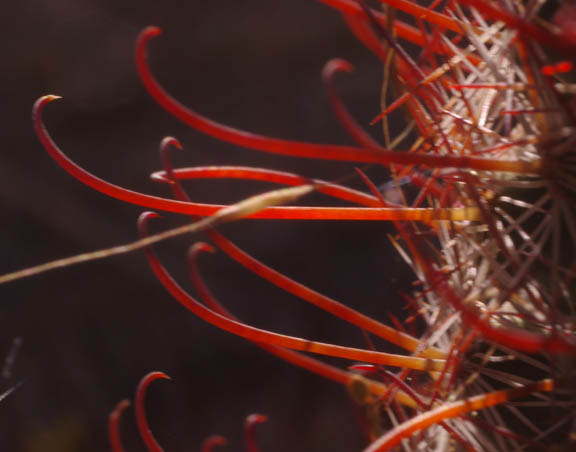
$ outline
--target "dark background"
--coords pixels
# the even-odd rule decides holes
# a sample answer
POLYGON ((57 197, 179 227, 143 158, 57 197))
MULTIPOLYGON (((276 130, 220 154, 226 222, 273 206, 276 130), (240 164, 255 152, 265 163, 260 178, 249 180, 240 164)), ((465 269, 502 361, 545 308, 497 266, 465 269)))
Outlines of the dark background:
MULTIPOLYGON (((170 196, 167 188, 149 181, 148 174, 160 168, 157 145, 166 134, 178 137, 186 149, 174 157, 175 165, 238 164, 290 170, 306 176, 333 179, 353 172, 352 165, 268 155, 218 142, 184 126, 157 106, 140 85, 133 62, 133 42, 144 25, 160 25, 166 33, 151 44, 151 64, 162 83, 182 102, 223 123, 271 136, 327 143, 352 143, 332 116, 319 79, 322 66, 333 57, 347 58, 356 65, 356 73, 337 77, 341 93, 359 121, 365 124, 378 113, 382 65, 355 40, 337 13, 314 1, 171 1, 22 0, 4 3, 0 20, 2 67, 0 74, 0 216, 0 274, 62 257, 135 240, 135 221, 141 209, 92 191, 58 168, 39 145, 32 130, 29 111, 36 97, 50 93, 65 97, 46 108, 46 124, 55 139, 73 160, 98 176, 124 187, 161 196, 170 196)), ((266 413, 271 420, 257 429, 262 451, 360 451, 365 443, 357 420, 358 412, 344 388, 277 360, 249 343, 202 322, 173 301, 154 278, 140 252, 52 272, 0 286, 0 361, 4 361, 15 337, 23 340, 9 379, 0 377, 0 393, 21 381, 22 386, 0 403, 0 450, 30 452, 107 451, 106 416, 121 398, 132 397, 139 379, 150 370, 162 370, 174 378, 152 385, 148 399, 149 420, 159 442, 170 452, 199 450, 202 439, 217 432, 228 437, 230 444, 222 450, 242 450, 242 423, 249 412, 266 413)), ((386 321, 388 310, 398 314, 402 306, 396 291, 406 287, 413 276, 386 239, 391 226, 382 223, 249 220, 225 226, 222 230, 248 251, 289 276, 366 313, 386 321)), ((252 325, 311 339, 359 347, 365 345, 360 331, 258 279, 220 253, 201 258, 202 271, 214 292, 233 312, 252 325)), ((199 181, 187 185, 194 200, 229 203, 272 186, 234 181, 199 181)), ((163 261, 187 288, 185 258, 189 237, 157 246, 163 261)), ((122 430, 128 452, 143 451, 130 409, 123 419, 122 430)), ((185 218, 169 214, 155 225, 157 230, 185 222, 185 218)), ((369 170, 376 181, 383 182, 385 173, 369 170)), ((312 201, 328 204, 334 201, 317 196, 312 201)), ((340 360, 331 361, 343 367, 350 363, 340 360)))

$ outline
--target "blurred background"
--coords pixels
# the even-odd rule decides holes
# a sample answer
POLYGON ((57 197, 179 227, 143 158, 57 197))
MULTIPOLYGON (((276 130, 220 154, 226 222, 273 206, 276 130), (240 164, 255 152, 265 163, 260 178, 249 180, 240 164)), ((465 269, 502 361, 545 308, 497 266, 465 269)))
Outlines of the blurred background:
MULTIPOLYGON (((61 170, 42 149, 33 132, 29 114, 36 97, 51 93, 65 98, 48 106, 45 115, 48 129, 70 158, 99 177, 133 190, 170 197, 167 187, 150 181, 149 174, 161 167, 157 147, 166 134, 179 138, 185 150, 173 156, 174 166, 215 165, 246 165, 294 171, 305 176, 334 179, 353 173, 353 165, 268 155, 222 143, 191 130, 157 106, 140 85, 133 61, 133 47, 138 32, 147 25, 161 25, 165 34, 150 45, 151 64, 160 81, 180 101, 225 124, 271 136, 322 143, 353 144, 331 113, 320 79, 321 67, 332 57, 346 58, 356 66, 354 74, 338 76, 337 85, 347 105, 362 124, 378 114, 382 65, 355 40, 336 11, 312 0, 284 2, 251 1, 22 0, 3 4, 1 19, 0 124, 1 274, 79 253, 129 242, 136 238, 135 221, 142 209, 92 191, 61 170)), ((226 450, 243 450, 242 427, 246 415, 255 412, 269 415, 269 422, 257 428, 261 451, 359 451, 366 443, 359 420, 361 413, 343 388, 276 359, 246 341, 219 330, 194 317, 168 295, 153 276, 141 252, 50 272, 0 287, 0 394, 17 384, 21 385, 0 404, 0 450, 30 452, 107 451, 107 415, 121 398, 132 398, 140 377, 153 370, 165 371, 174 380, 157 382, 150 388, 147 404, 151 427, 160 443, 169 452, 199 450, 203 438, 218 433, 230 439, 226 450), (6 362, 15 341, 21 343, 12 365, 6 362)), ((386 235, 392 227, 384 223, 248 220, 224 226, 221 231, 250 253, 289 276, 385 322, 389 312, 403 316, 399 290, 409 291, 412 274, 394 251, 386 235)), ((255 277, 222 253, 202 256, 201 269, 212 290, 229 309, 251 325, 310 339, 365 348, 362 332, 255 277)), ((273 186, 260 183, 203 180, 185 185, 193 199, 205 202, 230 203, 273 186)), ((185 237, 157 246, 163 262, 185 287, 190 288, 185 269, 186 250, 195 238, 185 237)), ((144 451, 130 409, 121 422, 127 452, 144 451)), ((157 231, 186 222, 181 216, 168 214, 152 226, 157 231)), ((302 202, 338 206, 337 202, 315 194, 302 202)), ((372 168, 367 172, 378 183, 386 181, 385 172, 372 168)), ((341 360, 327 360, 343 367, 352 363, 341 360)), ((349 185, 365 188, 353 177, 349 185)), ((379 350, 393 350, 378 342, 379 350)))

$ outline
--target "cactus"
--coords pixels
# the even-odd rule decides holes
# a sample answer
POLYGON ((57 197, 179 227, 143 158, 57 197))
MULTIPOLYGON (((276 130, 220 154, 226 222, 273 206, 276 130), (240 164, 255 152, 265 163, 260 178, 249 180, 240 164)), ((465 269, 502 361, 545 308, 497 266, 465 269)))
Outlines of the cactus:
MULTIPOLYGON (((336 72, 351 71, 351 64, 338 58, 327 63, 323 75, 333 112, 356 144, 351 146, 319 144, 268 137, 217 123, 174 99, 155 77, 148 60, 148 49, 162 30, 150 26, 140 33, 136 47, 136 65, 143 85, 158 104, 183 123, 217 140, 258 151, 301 158, 348 162, 350 171, 337 180, 326 181, 273 170, 240 166, 171 167, 170 147, 182 148, 177 139, 168 136, 161 144, 163 168, 151 178, 170 187, 173 198, 163 198, 128 190, 98 178, 68 159, 44 126, 44 110, 57 96, 43 96, 34 106, 35 130, 44 148, 59 165, 82 183, 110 196, 141 207, 192 216, 193 223, 151 236, 146 231, 147 220, 158 214, 145 213, 139 221, 141 238, 134 243, 67 258, 0 277, 0 283, 34 275, 40 272, 143 248, 158 280, 179 303, 209 323, 244 338, 280 358, 346 386, 353 399, 363 408, 363 420, 369 441, 365 452, 392 450, 538 450, 553 447, 563 451, 574 447, 575 315, 576 234, 575 87, 571 82, 576 43, 571 21, 575 8, 570 2, 552 6, 554 13, 542 13, 543 2, 462 0, 421 4, 407 0, 381 0, 383 11, 372 10, 361 0, 320 0, 340 12, 351 31, 376 56, 376 66, 385 68, 382 92, 376 94, 382 110, 373 122, 382 124, 382 145, 368 134, 348 112, 333 83, 336 72), (248 254, 217 230, 221 224, 243 218, 284 220, 391 221, 397 232, 389 238, 417 277, 416 290, 399 301, 412 309, 412 320, 425 326, 409 332, 405 324, 371 318, 294 280, 248 254), (365 348, 349 347, 286 335, 254 327, 233 316, 212 294, 199 272, 197 254, 218 248, 250 271, 282 289, 361 329, 367 336, 365 348), (259 180, 292 187, 257 194, 230 206, 201 203, 189 197, 180 181, 201 178, 259 180), (214 246, 198 242, 189 250, 190 275, 200 296, 200 301, 181 287, 161 263, 151 246, 156 242, 190 232, 203 232, 214 246), (315 191, 354 204, 353 208, 298 204, 299 199, 315 191), (400 348, 404 353, 384 353, 369 340, 371 334, 400 348), (366 168, 386 167, 392 176, 390 183, 368 177, 366 168), (389 118, 402 116, 407 123, 404 131, 393 137, 389 118), (341 367, 321 360, 323 355, 349 360, 341 367), (363 184, 364 191, 345 185, 352 177, 363 184), (404 49, 406 40, 420 48, 411 54, 404 49)), ((161 450, 154 439, 148 450, 161 450)))

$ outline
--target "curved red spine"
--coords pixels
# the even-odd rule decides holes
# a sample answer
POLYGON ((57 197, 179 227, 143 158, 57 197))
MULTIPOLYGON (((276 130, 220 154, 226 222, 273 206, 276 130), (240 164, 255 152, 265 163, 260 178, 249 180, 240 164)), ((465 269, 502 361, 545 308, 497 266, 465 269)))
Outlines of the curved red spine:
POLYGON ((472 397, 452 403, 445 404, 414 417, 394 428, 368 446, 363 452, 382 452, 387 451, 415 432, 424 429, 441 421, 456 417, 470 412, 479 410, 507 402, 513 399, 521 397, 537 392, 552 391, 554 386, 552 381, 547 379, 522 387, 497 391, 472 397))
MULTIPOLYGON (((407 41, 422 47, 433 41, 430 36, 427 36, 417 28, 405 23, 405 22, 398 20, 393 23, 394 32, 400 37, 407 41)), ((353 17, 358 17, 362 15, 362 10, 356 2, 348 0, 318 0, 318 1, 327 5, 332 8, 341 12, 344 16, 353 17)), ((372 12, 378 20, 383 26, 388 26, 387 20, 384 14, 378 11, 372 10, 372 12)), ((447 49, 439 45, 434 45, 434 51, 443 54, 447 52, 447 49)))
POLYGON ((114 410, 110 413, 108 423, 108 434, 109 442, 112 452, 125 452, 120 436, 119 431, 119 426, 120 420, 124 411, 128 408, 130 404, 129 400, 125 399, 117 404, 114 410))
POLYGON ((254 414, 250 414, 246 419, 244 427, 245 432, 245 436, 246 452, 259 452, 259 448, 256 441, 255 436, 255 426, 268 420, 267 416, 260 414, 254 414))
MULTIPOLYGON (((189 179, 209 179, 213 178, 255 180, 291 186, 310 184, 315 185, 315 190, 332 197, 368 207, 378 207, 379 203, 375 197, 354 189, 341 185, 318 179, 309 179, 293 173, 262 168, 239 166, 199 166, 195 167, 174 169, 172 173, 174 179, 184 180, 189 179)), ((165 183, 172 183, 165 170, 151 173, 152 180, 165 183)), ((175 199, 184 201, 180 196, 175 199)), ((187 202, 191 202, 188 198, 187 202)))
MULTIPOLYGON (((190 215, 209 216, 228 206, 188 202, 184 202, 152 196, 129 190, 106 181, 97 177, 80 167, 67 157, 51 138, 42 121, 42 112, 46 104, 58 98, 50 95, 41 97, 35 104, 33 111, 34 126, 41 143, 53 159, 65 170, 78 180, 94 189, 117 199, 149 208, 190 215)), ((380 220, 401 219, 415 221, 435 219, 442 220, 452 219, 451 209, 419 209, 390 209, 345 207, 291 207, 269 207, 249 216, 251 218, 275 219, 340 220, 380 220)))
POLYGON ((414 2, 406 0, 378 0, 382 3, 392 6, 392 7, 405 12, 419 19, 424 20, 432 24, 439 26, 444 29, 450 30, 460 34, 463 30, 463 26, 461 22, 446 15, 435 11, 427 7, 421 6, 414 2))
MULTIPOLYGON (((267 266, 244 251, 216 230, 211 229, 205 232, 215 244, 229 256, 251 271, 286 291, 313 304, 322 309, 342 319, 408 350, 414 352, 419 346, 418 340, 387 326, 301 284, 267 266)), ((164 173, 167 177, 166 182, 170 182, 172 190, 176 198, 182 201, 188 201, 189 198, 180 185, 177 176, 177 172, 173 170, 169 156, 169 147, 166 145, 172 142, 164 138, 161 149, 164 173)), ((422 351, 421 356, 433 358, 442 358, 446 355, 436 349, 430 348, 422 351)), ((192 270, 196 270, 194 258, 198 249, 206 250, 205 246, 198 245, 192 248, 191 257, 192 270)), ((205 288, 197 276, 197 271, 193 271, 193 275, 201 290, 205 288)), ((215 310, 225 316, 230 317, 226 311, 215 310)), ((213 308, 221 306, 217 303, 209 305, 213 308)), ((283 181, 286 182, 286 173, 282 173, 283 181)), ((211 301, 211 297, 205 292, 206 298, 211 301)), ((294 183, 300 180, 296 178, 294 183)), ((193 173, 195 169, 191 169, 193 173)))
MULTIPOLYGON (((359 370, 367 370, 371 372, 375 372, 390 380, 401 389, 415 401, 420 409, 427 411, 429 408, 428 404, 423 401, 419 394, 400 378, 391 372, 372 365, 355 365, 350 367, 350 369, 359 370)), ((456 440, 461 443, 468 452, 478 452, 478 450, 464 438, 457 431, 444 421, 437 422, 456 440)))
MULTIPOLYGON (((255 342, 256 345, 274 355, 286 361, 299 366, 330 380, 343 384, 348 384, 350 377, 348 373, 340 369, 326 364, 320 361, 297 352, 282 348, 268 345, 264 343, 255 342)), ((239 319, 231 313, 213 296, 200 275, 197 265, 196 258, 198 253, 202 251, 213 251, 213 248, 207 244, 201 242, 197 242, 190 248, 188 261, 189 265, 190 274, 195 287, 206 304, 216 312, 233 320, 239 319)))
MULTIPOLYGON (((229 256, 254 273, 286 291, 319 307, 325 311, 378 336, 407 350, 413 352, 420 347, 419 341, 415 338, 399 331, 360 313, 353 309, 301 284, 257 260, 218 234, 210 233, 209 235, 212 241, 229 256)), ((421 352, 420 356, 432 358, 444 358, 445 354, 436 348, 427 348, 421 352)))
POLYGON ((322 79, 330 104, 335 115, 339 121, 345 128, 351 137, 361 146, 372 148, 380 146, 366 131, 362 129, 356 121, 349 113, 346 109, 335 87, 333 78, 337 72, 352 72, 354 68, 348 61, 338 58, 333 59, 326 63, 322 71, 322 79))
POLYGON ((223 446, 227 444, 227 441, 225 437, 218 435, 208 437, 203 443, 202 446, 202 452, 213 452, 215 447, 218 446, 223 446))
MULTIPOLYGON (((343 384, 348 384, 353 376, 346 372, 317 360, 294 351, 261 343, 255 344, 279 358, 331 380, 343 384)), ((188 255, 188 260, 191 277, 200 295, 208 306, 218 313, 233 320, 238 319, 226 309, 211 293, 200 274, 197 263, 197 256, 199 252, 211 252, 215 251, 210 245, 199 242, 190 247, 188 255)), ((189 201, 190 199, 182 187, 172 167, 170 156, 170 146, 181 149, 180 143, 174 137, 168 137, 162 140, 160 149, 164 169, 163 173, 155 178, 169 183, 175 197, 182 201, 189 201)), ((211 239, 227 246, 224 251, 230 247, 253 261, 259 262, 239 248, 232 242, 216 230, 210 229, 205 232, 211 239)), ((146 235, 146 226, 147 220, 158 215, 153 213, 149 212, 142 215, 139 221, 140 235, 146 235)), ((372 381, 365 382, 372 392, 382 394, 387 388, 372 381)), ((411 406, 410 399, 403 394, 398 394, 398 401, 411 406)), ((299 180, 299 176, 296 176, 295 184, 299 180)), ((155 254, 150 250, 152 256, 155 254)))
POLYGON ((162 372, 151 372, 142 378, 137 389, 135 399, 135 411, 138 429, 141 437, 145 444, 149 452, 165 452, 160 445, 159 445, 149 427, 145 409, 145 400, 148 387, 152 382, 158 379, 170 379, 169 376, 162 372))
POLYGON ((408 165, 423 165, 431 167, 445 167, 527 173, 538 173, 540 169, 540 162, 505 161, 463 156, 446 156, 390 151, 380 147, 371 149, 357 148, 348 146, 324 145, 278 139, 259 135, 232 128, 213 121, 186 107, 168 94, 166 90, 157 82, 148 65, 147 46, 149 40, 161 34, 161 29, 157 27, 149 27, 141 32, 136 44, 136 61, 138 72, 143 84, 154 99, 167 111, 187 125, 219 140, 256 150, 278 154, 317 159, 368 163, 408 165))
POLYGON ((416 370, 431 371, 440 371, 443 366, 444 360, 418 358, 371 351, 312 341, 300 338, 280 334, 252 327, 221 315, 204 306, 182 289, 166 271, 155 257, 150 248, 145 248, 149 263, 156 276, 174 298, 200 318, 224 330, 252 341, 266 343, 295 350, 355 360, 364 361, 371 363, 411 368, 416 370))

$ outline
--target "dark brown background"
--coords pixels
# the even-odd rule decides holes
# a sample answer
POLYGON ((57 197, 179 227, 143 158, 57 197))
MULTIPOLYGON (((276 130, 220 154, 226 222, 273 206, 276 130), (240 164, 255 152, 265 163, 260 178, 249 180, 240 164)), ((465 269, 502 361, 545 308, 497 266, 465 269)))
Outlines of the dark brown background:
MULTIPOLYGON (((5 3, 0 20, 2 67, 0 74, 0 195, 1 199, 0 274, 73 254, 134 240, 136 218, 142 209, 109 198, 83 186, 56 166, 37 143, 29 118, 32 104, 38 96, 52 92, 65 98, 46 109, 47 124, 54 137, 74 161, 108 181, 147 193, 169 196, 167 189, 148 180, 148 174, 160 167, 156 146, 164 135, 175 135, 186 149, 174 158, 176 165, 239 164, 292 170, 311 177, 335 178, 352 172, 352 166, 267 155, 221 143, 187 128, 159 108, 141 87, 133 65, 133 44, 140 29, 149 24, 161 25, 166 33, 151 45, 151 63, 160 80, 179 100, 224 123, 272 136, 328 143, 352 143, 333 118, 323 92, 319 74, 324 63, 334 57, 347 58, 357 66, 355 74, 338 77, 338 86, 355 116, 365 124, 377 113, 381 74, 380 63, 356 42, 337 13, 314 1, 169 1, 23 0, 5 3)), ((230 438, 229 450, 243 450, 241 426, 247 413, 267 413, 271 421, 259 428, 261 451, 355 451, 365 445, 354 406, 343 388, 276 360, 247 342, 202 322, 173 301, 152 275, 141 252, 53 272, 0 287, 0 361, 4 359, 15 336, 24 340, 10 379, 0 378, 0 392, 21 381, 23 385, 0 404, 0 451, 55 452, 107 450, 106 415, 121 398, 132 397, 139 378, 151 370, 163 370, 174 380, 153 385, 148 401, 151 425, 160 443, 170 452, 199 450, 202 438, 217 432, 230 438)), ((386 319, 387 310, 400 311, 399 291, 413 278, 385 238, 390 226, 380 223, 245 221, 223 227, 223 231, 256 256, 290 276, 378 318, 386 319)), ((358 347, 364 346, 361 332, 258 279, 221 254, 202 257, 202 269, 212 289, 229 308, 250 324, 289 334, 358 347)), ((194 199, 210 202, 233 202, 270 186, 224 181, 203 181, 188 185, 194 199)), ((184 254, 191 239, 180 239, 157 247, 164 261, 186 287, 184 254)), ((143 451, 130 410, 122 422, 127 451, 143 451)), ((183 223, 184 218, 168 215, 156 228, 183 223)), ((384 181, 384 172, 370 172, 377 182, 384 181)), ((311 201, 331 202, 318 196, 311 201)))

